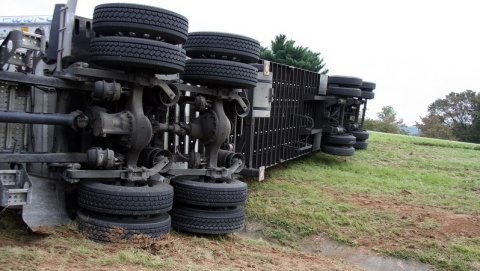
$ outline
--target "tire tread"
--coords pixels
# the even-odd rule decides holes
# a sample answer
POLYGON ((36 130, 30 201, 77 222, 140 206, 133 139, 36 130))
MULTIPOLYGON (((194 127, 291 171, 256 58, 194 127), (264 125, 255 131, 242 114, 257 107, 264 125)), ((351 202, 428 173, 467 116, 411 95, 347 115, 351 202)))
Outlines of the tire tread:
POLYGON ((260 52, 260 43, 253 39, 238 35, 224 33, 208 32, 194 32, 188 34, 188 38, 187 41, 183 47, 186 51, 187 56, 194 58, 201 57, 205 57, 209 58, 213 56, 215 58, 225 59, 225 58, 246 63, 255 63, 259 60, 260 52))
POLYGON ((98 34, 103 35, 113 35, 119 32, 132 32, 137 33, 142 37, 147 33, 152 40, 160 38, 167 42, 175 44, 181 44, 186 41, 188 33, 188 19, 181 15, 168 10, 154 7, 134 4, 104 4, 95 7, 93 15, 92 29, 98 34))
POLYGON ((95 214, 82 210, 78 210, 76 220, 78 225, 79 231, 83 233, 86 237, 95 241, 111 243, 117 243, 123 240, 128 240, 133 242, 145 240, 145 238, 136 239, 137 235, 139 237, 156 238, 166 234, 170 231, 171 223, 171 217, 167 214, 163 214, 159 216, 139 222, 128 223, 124 223, 119 220, 113 220, 107 217, 102 217, 101 215, 95 214))
POLYGON ((99 37, 92 40, 90 46, 90 55, 91 61, 101 66, 128 71, 144 71, 167 74, 175 74, 183 71, 185 67, 186 56, 184 50, 178 47, 159 41, 147 40, 129 37, 99 37))
POLYGON ((132 191, 131 187, 127 187, 128 189, 121 189, 122 186, 105 185, 91 181, 83 181, 79 186, 77 199, 80 207, 89 210, 108 214, 131 215, 143 215, 158 214, 166 212, 172 208, 173 202, 173 189, 170 185, 164 184, 158 184, 152 187, 143 187, 137 191, 132 191))

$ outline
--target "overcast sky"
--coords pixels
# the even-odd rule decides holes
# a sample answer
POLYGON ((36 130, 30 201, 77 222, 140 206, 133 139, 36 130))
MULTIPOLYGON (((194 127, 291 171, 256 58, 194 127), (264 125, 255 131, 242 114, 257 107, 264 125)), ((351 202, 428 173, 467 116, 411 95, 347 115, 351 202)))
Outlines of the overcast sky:
MULTIPOLYGON (((359 77, 366 81, 371 81, 377 83, 376 98, 369 102, 367 116, 373 119, 383 106, 390 105, 397 111, 397 117, 404 119, 407 125, 413 125, 420 117, 426 115, 428 105, 439 98, 444 98, 449 92, 461 92, 467 89, 480 92, 480 4, 476 1, 459 0, 455 1, 437 1, 403 0, 399 1, 349 0, 310 1, 304 0, 289 1, 251 0, 232 1, 210 0, 142 0, 132 1, 78 0, 76 15, 92 18, 94 6, 103 3, 120 2, 124 3, 133 2, 155 6, 173 11, 185 16, 189 19, 189 31, 211 31, 226 32, 249 36, 260 41, 262 46, 269 46, 272 39, 278 34, 286 34, 287 38, 295 40, 297 45, 308 46, 313 52, 320 52, 329 70, 329 75, 343 75, 359 77)), ((64 3, 64 1, 42 0, 1 0, 0 16, 41 15, 51 15, 55 3, 64 3)))

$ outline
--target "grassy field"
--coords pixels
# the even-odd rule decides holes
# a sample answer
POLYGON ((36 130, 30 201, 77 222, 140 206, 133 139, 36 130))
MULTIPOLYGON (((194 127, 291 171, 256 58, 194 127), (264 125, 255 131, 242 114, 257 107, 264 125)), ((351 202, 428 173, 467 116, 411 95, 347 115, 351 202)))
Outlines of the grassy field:
POLYGON ((249 239, 236 234, 224 236, 200 236, 173 231, 157 240, 147 240, 134 244, 128 243, 106 244, 96 243, 87 239, 78 232, 75 223, 54 228, 49 235, 36 234, 29 231, 22 222, 20 216, 14 211, 8 210, 0 213, 0 270, 16 271, 23 270, 60 270, 131 271, 156 270, 207 271, 216 270, 220 271, 261 270, 270 271, 285 270, 352 271, 361 271, 359 268, 337 261, 260 240, 249 239))
POLYGON ((353 157, 339 157, 318 153, 267 169, 266 182, 249 181, 249 199, 246 207, 248 218, 264 225, 263 231, 268 237, 290 246, 297 247, 310 237, 325 232, 332 239, 353 246, 367 247, 401 258, 430 264, 441 270, 480 270, 480 145, 371 132, 368 149, 356 152, 353 157))
POLYGON ((134 245, 128 244, 103 245, 87 240, 79 233, 74 223, 54 229, 51 235, 34 234, 28 230, 15 210, 0 210, 0 270, 221 270, 360 270, 353 266, 317 255, 300 251, 305 244, 314 245, 319 236, 327 236, 331 239, 350 246, 370 249, 396 257, 429 264, 440 270, 480 270, 480 145, 371 132, 368 150, 358 151, 351 157, 340 157, 316 153, 267 169, 266 180, 261 182, 248 178, 249 198, 246 205, 248 223, 254 225, 271 242, 250 239, 237 234, 218 237, 198 236, 173 231, 162 239, 134 245))

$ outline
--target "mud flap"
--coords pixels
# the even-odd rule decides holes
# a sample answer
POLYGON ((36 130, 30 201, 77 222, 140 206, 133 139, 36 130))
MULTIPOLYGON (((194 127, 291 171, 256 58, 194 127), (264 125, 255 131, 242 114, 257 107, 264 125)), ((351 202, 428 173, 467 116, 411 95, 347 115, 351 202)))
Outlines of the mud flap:
POLYGON ((27 202, 23 207, 22 217, 24 221, 33 232, 50 233, 53 226, 71 222, 71 220, 66 213, 65 202, 65 185, 63 181, 49 178, 34 176, 30 175, 29 177, 32 185, 27 202))

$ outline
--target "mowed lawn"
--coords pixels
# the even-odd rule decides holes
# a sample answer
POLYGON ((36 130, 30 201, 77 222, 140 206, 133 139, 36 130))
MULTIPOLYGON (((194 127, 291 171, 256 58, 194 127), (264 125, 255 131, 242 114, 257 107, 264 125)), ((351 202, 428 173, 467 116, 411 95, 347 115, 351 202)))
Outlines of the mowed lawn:
POLYGON ((480 270, 480 145, 407 136, 370 132, 368 150, 357 150, 354 156, 342 157, 317 153, 266 169, 266 180, 261 182, 249 178, 249 197, 246 207, 248 221, 262 225, 262 232, 268 237, 285 245, 296 247, 317 236, 327 234, 330 239, 352 246, 366 247, 397 257, 430 264, 441 270, 480 270))

